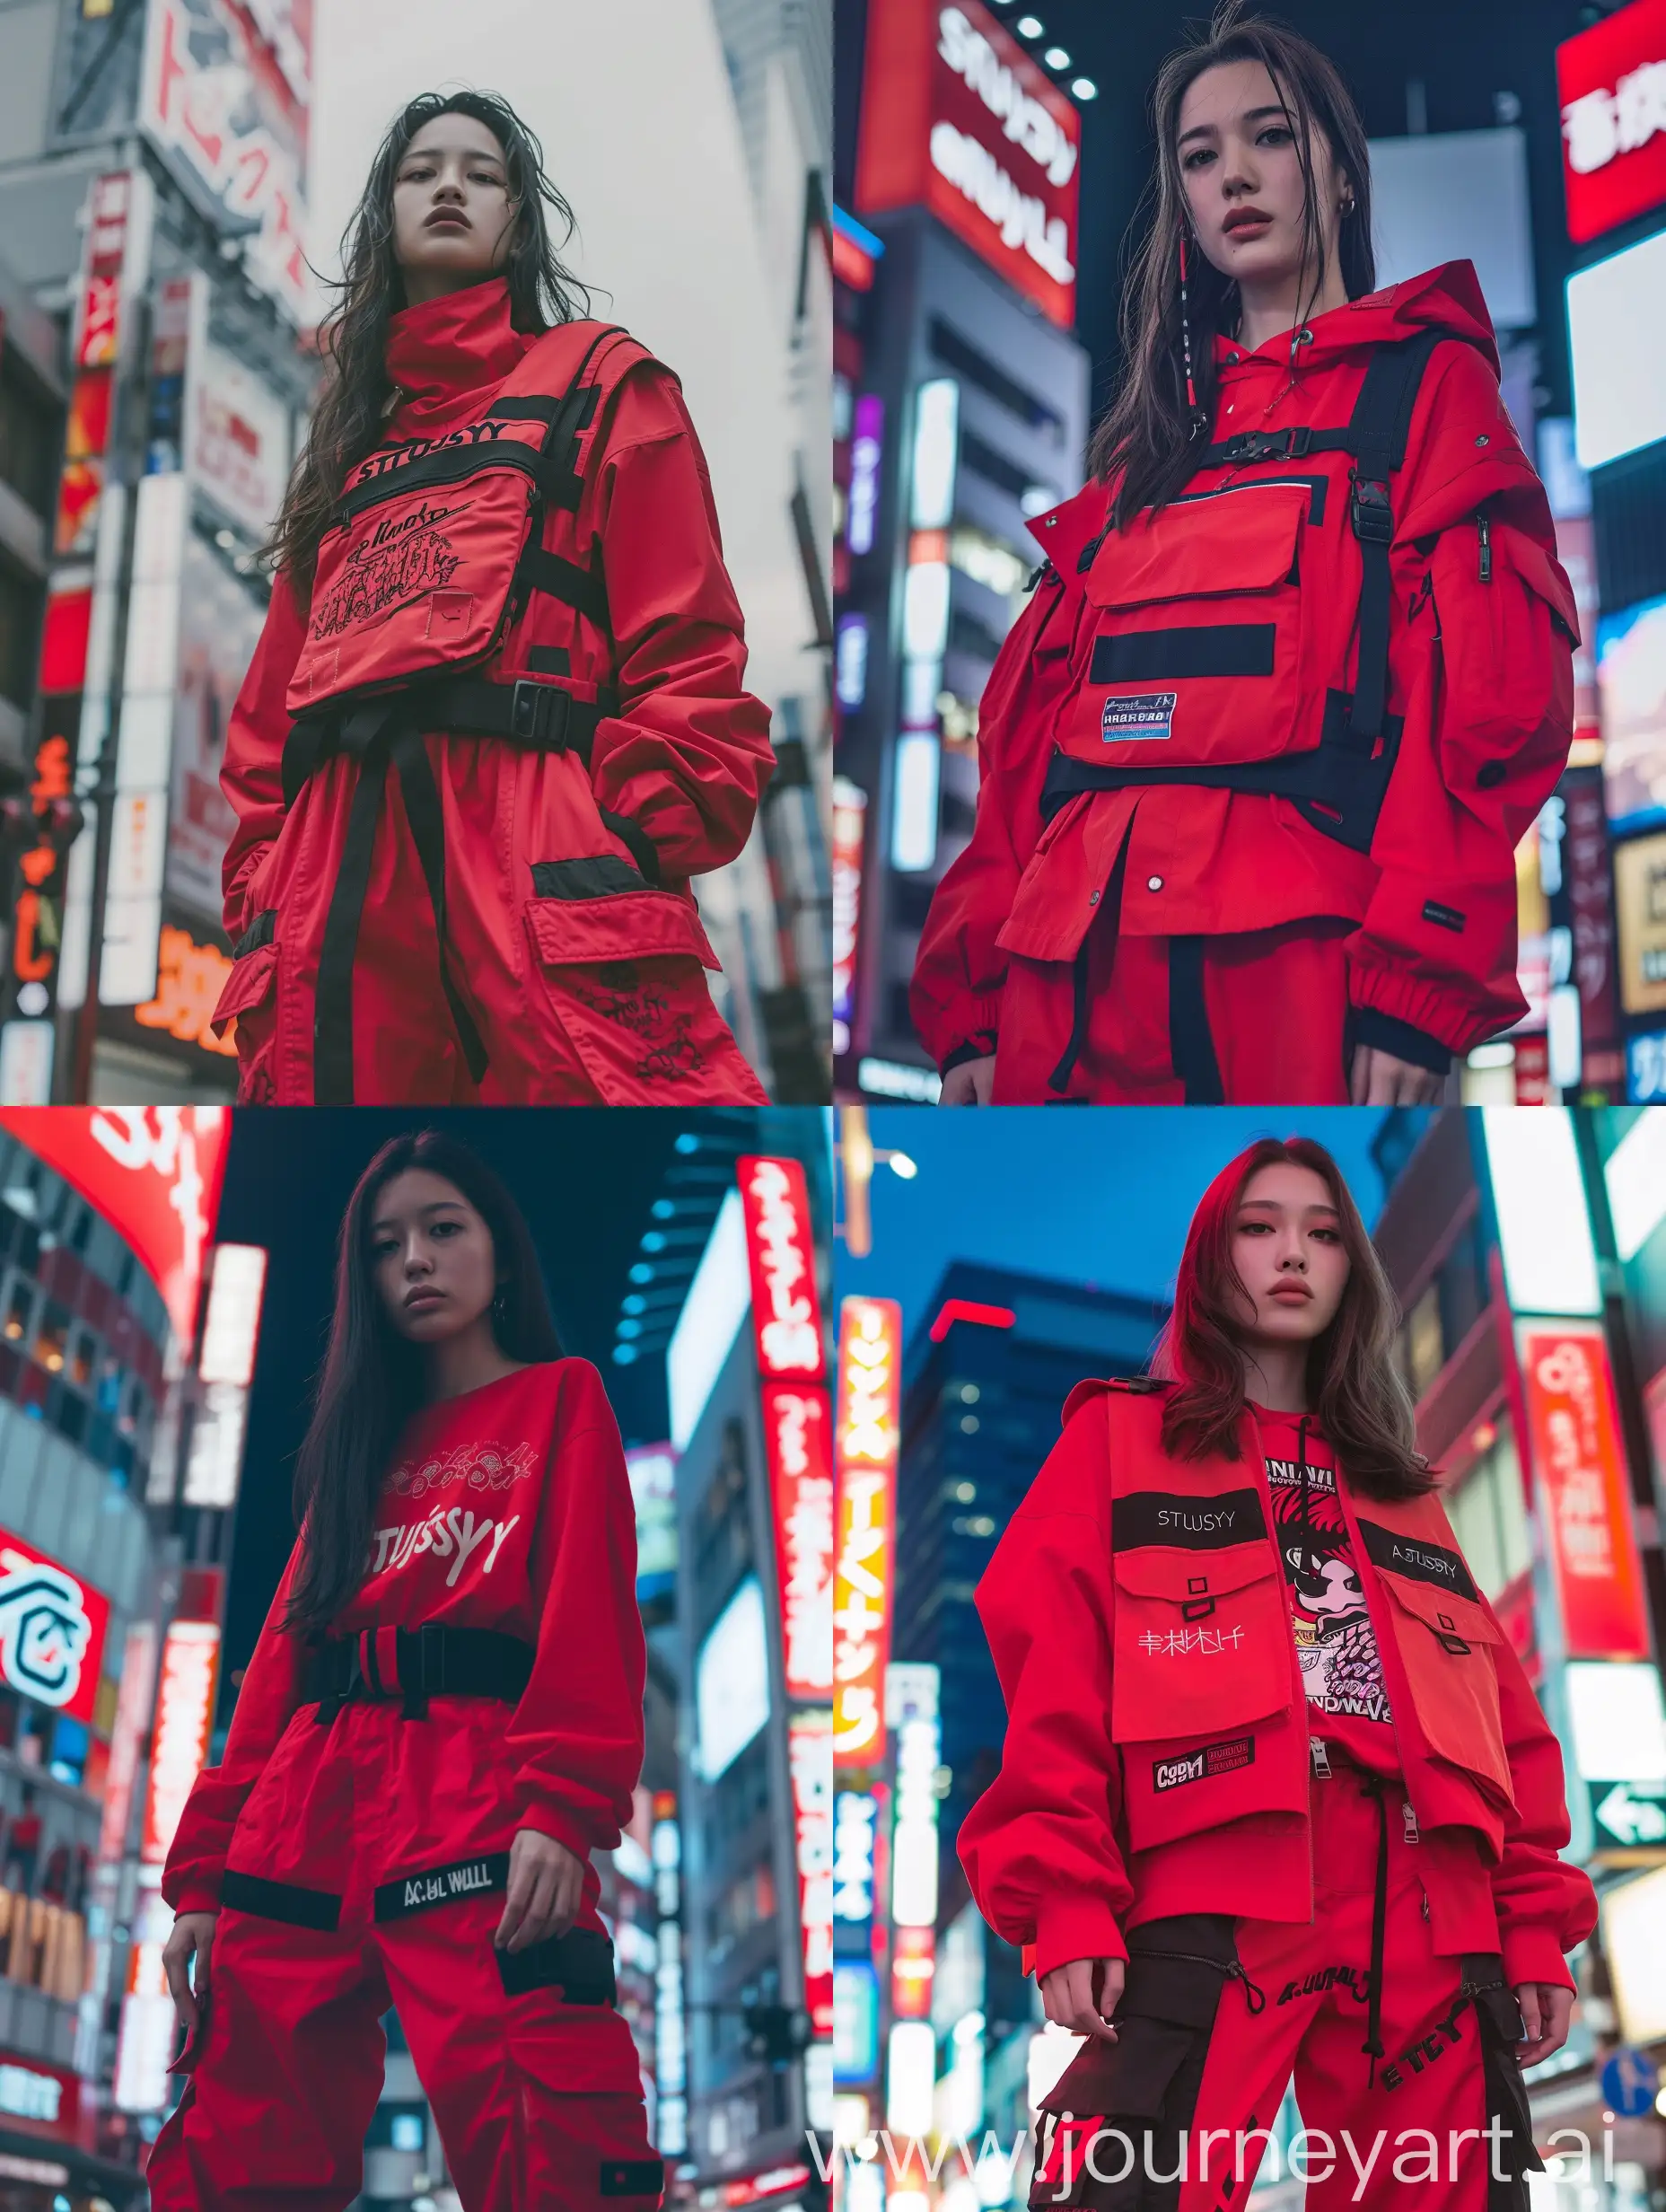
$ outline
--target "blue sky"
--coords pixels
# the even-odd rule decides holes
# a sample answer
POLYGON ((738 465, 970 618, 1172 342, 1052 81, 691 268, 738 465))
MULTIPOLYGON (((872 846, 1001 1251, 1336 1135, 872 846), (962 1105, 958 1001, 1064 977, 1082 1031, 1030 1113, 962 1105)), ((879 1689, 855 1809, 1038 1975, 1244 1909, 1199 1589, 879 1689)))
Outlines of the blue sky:
POLYGON ((1216 1171, 1258 1136, 1311 1135, 1336 1155, 1368 1225, 1375 1221, 1385 1194, 1370 1147, 1386 1109, 1209 1108, 936 1110, 900 1107, 870 1110, 869 1124, 875 1149, 899 1148, 917 1164, 918 1175, 905 1181, 883 1163, 875 1167, 872 1189, 873 1251, 866 1260, 852 1260, 840 1241, 834 1254, 836 1295, 866 1293, 901 1300, 907 1341, 922 1319, 943 1270, 952 1259, 969 1260, 1149 1297, 1168 1296, 1193 1207, 1216 1171))

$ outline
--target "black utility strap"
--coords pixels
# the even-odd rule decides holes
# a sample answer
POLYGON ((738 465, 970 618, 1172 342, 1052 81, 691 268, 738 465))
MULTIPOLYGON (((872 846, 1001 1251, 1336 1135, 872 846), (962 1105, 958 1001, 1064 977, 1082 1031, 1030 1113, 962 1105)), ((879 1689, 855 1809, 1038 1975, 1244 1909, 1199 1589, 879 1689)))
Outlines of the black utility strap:
POLYGON ((1390 487, 1391 475, 1403 464, 1415 396, 1430 355, 1443 333, 1430 329, 1407 341, 1377 347, 1369 363, 1346 432, 1355 457, 1350 518, 1362 551, 1363 578, 1359 614, 1355 684, 1349 720, 1350 733, 1356 744, 1374 744, 1382 733, 1389 682, 1389 647, 1392 602, 1390 557, 1394 528, 1390 487))
POLYGON ((1188 1105, 1210 1105, 1224 1103, 1224 1089, 1207 1017, 1203 970, 1206 939, 1197 934, 1169 939, 1170 1029, 1171 1066, 1184 1084, 1184 1102, 1188 1105))
POLYGON ((436 925, 441 983, 472 1081, 478 1085, 487 1069, 487 1054, 477 1026, 453 980, 447 953, 448 942, 445 874, 445 834, 442 803, 423 735, 407 720, 391 734, 391 760, 399 772, 407 816, 426 882, 436 925))
POLYGON ((341 726, 339 749, 359 761, 341 856, 326 917, 314 988, 314 1104, 354 1103, 353 1005, 354 956, 370 873, 390 755, 389 734, 403 711, 403 702, 396 698, 357 707, 341 726))
POLYGON ((543 549, 535 539, 529 545, 519 564, 519 579, 529 588, 552 596, 574 609, 606 636, 612 634, 605 580, 598 569, 586 569, 543 549))

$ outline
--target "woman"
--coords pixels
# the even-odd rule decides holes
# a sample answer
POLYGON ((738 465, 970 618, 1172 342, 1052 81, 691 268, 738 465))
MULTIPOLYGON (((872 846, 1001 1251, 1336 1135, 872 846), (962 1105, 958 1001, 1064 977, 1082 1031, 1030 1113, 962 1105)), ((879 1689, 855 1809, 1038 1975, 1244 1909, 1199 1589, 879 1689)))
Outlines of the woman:
POLYGON ((316 1409, 296 1465, 294 1503, 302 1530, 243 1681, 222 1764, 200 1774, 171 1844, 162 1892, 178 1917, 162 1957, 188 2041, 176 2069, 192 2076, 153 2150, 146 2175, 155 2212, 346 2208, 362 2187, 362 2148, 383 2081, 381 2014, 395 2005, 466 2212, 657 2205, 662 2167, 649 2148, 636 2045, 619 2013, 591 1854, 618 1847, 642 1763, 644 1644, 635 1601, 635 1516, 618 1431, 596 1370, 560 1353, 527 1227, 498 1180, 463 1146, 429 1131, 385 1145, 355 1189, 340 1234, 334 1320, 316 1409))
POLYGON ((982 779, 973 838, 935 892, 914 974, 915 1022, 944 1075, 943 1102, 1407 1102, 1438 1096, 1451 1059, 1519 1020, 1513 852, 1566 762, 1576 618, 1543 491, 1502 406, 1493 330, 1470 264, 1457 261, 1376 292, 1367 145, 1357 113, 1336 68, 1306 40, 1224 0, 1208 38, 1168 60, 1155 84, 1155 214, 1124 296, 1126 382, 1092 443, 1088 488, 1030 526, 1046 557, 1031 602, 1004 644, 981 707, 982 779))
POLYGON ((773 761, 766 709, 743 691, 742 619, 723 562, 706 469, 675 378, 618 327, 580 318, 582 289, 555 257, 543 203, 572 226, 531 135, 501 100, 466 92, 413 101, 386 135, 345 247, 342 297, 324 326, 330 373, 267 552, 277 572, 268 619, 232 718, 222 782, 239 821, 224 862, 225 921, 236 960, 215 1019, 236 1022, 245 1102, 758 1103, 765 1096, 713 1005, 701 967, 716 968, 688 881, 732 859, 744 845, 773 761))
POLYGON ((1355 2204, 1399 2207, 1409 2179, 1428 2212, 1527 2212, 1523 2169, 1538 2164, 1517 2067, 1548 2057, 1565 2040, 1574 1991, 1564 1957, 1595 1925, 1591 1883, 1556 1855, 1569 1839, 1559 1751, 1503 1629, 1464 1563, 1427 1464, 1414 1451, 1412 1411, 1395 1362, 1393 1296, 1334 1162, 1316 1143, 1263 1139, 1217 1175, 1193 1217, 1155 1381, 1083 1383, 1066 1403, 1064 1434, 997 1547, 977 1595, 1010 1715, 1000 1774, 961 1825, 960 1853, 984 1917, 1034 1965, 1047 2018, 1089 2039, 1051 2094, 1033 2203, 1114 2204, 1120 2212, 1194 2212, 1225 2202, 1252 2172, 1292 2072, 1305 2127, 1348 2134, 1364 2159, 1379 2129, 1391 2143, 1355 2204), (1395 2163, 1403 2130, 1431 2130, 1442 2145, 1438 2173, 1395 2163), (1190 2164, 1178 2199, 1146 2178, 1175 2177, 1183 2146, 1190 2164), (1488 2197, 1487 2160, 1518 2186, 1488 2197), (1140 2178, 1106 2194, 1130 2156, 1140 2178), (1496 2155, 1473 2137, 1496 2118, 1496 2155))

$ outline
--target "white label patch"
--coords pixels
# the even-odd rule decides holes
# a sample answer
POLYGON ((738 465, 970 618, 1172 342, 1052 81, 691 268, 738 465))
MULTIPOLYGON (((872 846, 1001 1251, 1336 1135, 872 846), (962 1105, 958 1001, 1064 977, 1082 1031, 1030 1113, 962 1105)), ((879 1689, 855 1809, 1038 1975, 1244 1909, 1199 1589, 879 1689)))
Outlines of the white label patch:
POLYGON ((1101 715, 1101 736, 1104 742, 1135 740, 1168 740, 1171 734, 1171 722, 1178 698, 1174 691, 1106 699, 1101 715))

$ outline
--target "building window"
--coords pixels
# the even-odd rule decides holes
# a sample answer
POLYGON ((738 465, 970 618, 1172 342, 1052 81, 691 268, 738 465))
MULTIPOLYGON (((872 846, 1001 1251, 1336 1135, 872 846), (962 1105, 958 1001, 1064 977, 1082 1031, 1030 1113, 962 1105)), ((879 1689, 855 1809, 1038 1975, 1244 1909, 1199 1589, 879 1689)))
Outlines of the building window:
POLYGON ((1414 1398, 1420 1400, 1433 1385, 1444 1363, 1439 1280, 1429 1284, 1412 1307, 1406 1322, 1405 1339, 1408 1379, 1414 1398))
POLYGON ((39 619, 41 595, 37 585, 0 566, 0 695, 20 705, 30 698, 39 619))
POLYGON ((32 392, 11 359, 0 360, 0 479, 11 486, 38 515, 46 519, 51 513, 58 444, 55 409, 32 392))
POLYGON ((1506 1418, 1499 1419, 1494 1441, 1460 1479, 1446 1500, 1454 1531, 1478 1586, 1487 1598, 1494 1598, 1527 1569, 1530 1562, 1530 1541, 1520 1463, 1513 1427, 1506 1418))

